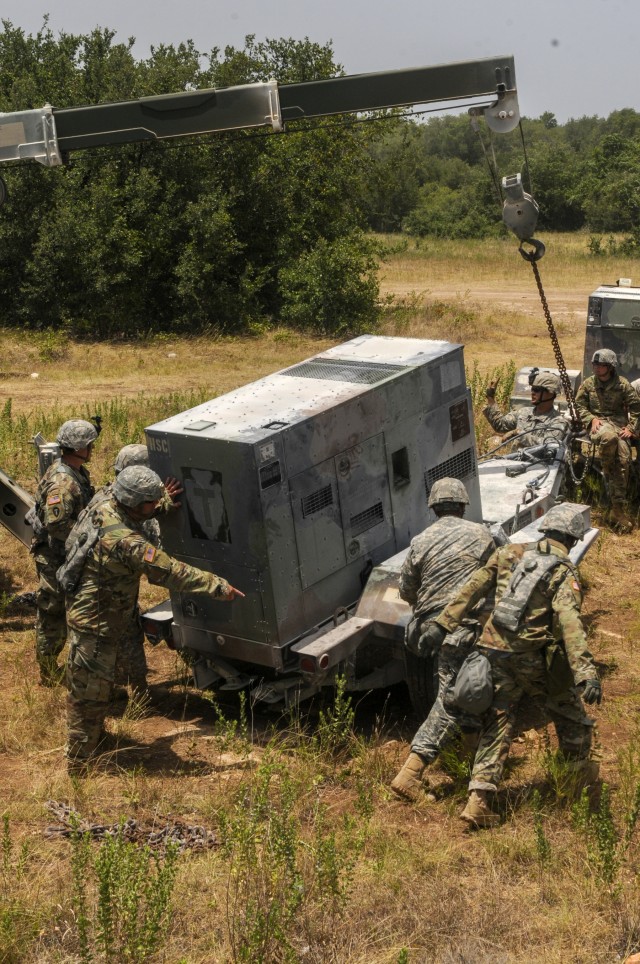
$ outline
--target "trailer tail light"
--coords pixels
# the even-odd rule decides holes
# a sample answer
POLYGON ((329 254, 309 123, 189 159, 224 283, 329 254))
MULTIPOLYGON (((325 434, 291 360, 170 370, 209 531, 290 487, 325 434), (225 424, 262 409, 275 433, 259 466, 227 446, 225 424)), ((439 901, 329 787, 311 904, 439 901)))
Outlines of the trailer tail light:
POLYGON ((323 653, 317 656, 307 655, 302 656, 299 661, 299 668, 302 673, 313 674, 326 670, 329 666, 329 657, 327 653, 323 653))

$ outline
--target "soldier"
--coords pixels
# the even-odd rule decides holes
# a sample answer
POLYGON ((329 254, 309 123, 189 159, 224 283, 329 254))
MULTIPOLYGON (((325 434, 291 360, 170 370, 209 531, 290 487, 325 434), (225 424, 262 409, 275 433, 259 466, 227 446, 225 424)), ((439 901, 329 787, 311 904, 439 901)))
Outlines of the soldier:
POLYGON ((144 573, 152 584, 187 593, 208 593, 221 600, 229 601, 244 595, 222 578, 177 561, 145 539, 138 528, 140 523, 153 516, 164 490, 163 484, 155 472, 140 465, 123 469, 115 480, 111 499, 96 510, 93 519, 98 532, 97 542, 87 556, 76 592, 66 601, 70 644, 67 678, 69 693, 67 699, 68 741, 66 751, 70 772, 83 772, 85 764, 95 753, 102 737, 102 729, 111 695, 120 637, 135 632, 140 578, 144 573))
POLYGON ((437 649, 448 633, 453 632, 476 603, 495 587, 498 603, 485 626, 477 648, 490 660, 494 690, 494 703, 484 716, 469 788, 471 793, 461 817, 474 827, 494 827, 500 820, 491 808, 490 799, 500 782, 513 736, 519 702, 525 697, 544 704, 555 725, 561 751, 577 782, 587 786, 597 780, 598 763, 590 758, 593 724, 584 711, 580 697, 589 704, 601 701, 602 689, 579 614, 582 596, 578 573, 567 557, 570 549, 585 535, 581 509, 568 503, 551 508, 538 527, 546 535, 534 544, 511 544, 496 550, 483 568, 478 570, 436 620, 423 630, 424 646, 437 649), (554 701, 548 697, 544 647, 562 639, 575 684, 554 701))
POLYGON ((630 440, 640 435, 640 398, 626 379, 617 374, 617 356, 611 349, 598 349, 592 357, 593 374, 581 384, 576 397, 576 409, 593 443, 598 443, 603 475, 608 486, 611 503, 611 523, 621 532, 628 532, 633 528, 627 513, 627 488, 631 458, 630 440))
MULTIPOLYGON (((399 585, 400 596, 413 606, 413 619, 408 631, 407 646, 418 655, 427 656, 420 643, 420 626, 438 616, 446 604, 466 582, 472 573, 486 562, 496 547, 486 526, 463 519, 469 500, 465 486, 458 479, 446 478, 436 482, 431 489, 428 504, 437 516, 437 521, 412 540, 410 548, 401 570, 399 585)), ((426 767, 434 761, 444 746, 458 733, 477 734, 481 724, 477 717, 466 716, 451 703, 451 692, 460 667, 469 653, 480 630, 480 624, 474 619, 467 619, 454 633, 447 635, 438 656, 438 694, 427 718, 413 738, 410 755, 391 784, 392 790, 400 796, 413 801, 418 799, 424 788, 422 778, 426 767)))
POLYGON ((65 559, 65 541, 80 513, 94 493, 86 466, 91 457, 93 444, 98 434, 96 427, 90 422, 74 418, 64 423, 59 430, 56 440, 61 447, 61 458, 52 464, 41 479, 36 492, 33 522, 34 535, 31 547, 35 562, 39 583, 36 599, 36 658, 39 666, 42 685, 51 686, 61 681, 64 673, 57 663, 57 657, 64 647, 66 639, 64 592, 57 585, 56 572, 65 559))
MULTIPOLYGON (((151 696, 147 681, 148 668, 144 648, 144 633, 139 618, 131 626, 134 632, 120 636, 114 682, 119 685, 130 685, 138 698, 151 696)), ((133 443, 125 446, 119 451, 114 464, 114 470, 116 479, 123 469, 136 465, 149 467, 148 448, 145 444, 133 443)), ((96 492, 69 536, 66 546, 67 555, 73 550, 75 540, 81 534, 84 516, 93 512, 111 498, 114 482, 104 486, 96 492)), ((165 492, 155 515, 162 515, 179 506, 179 502, 175 501, 183 490, 177 479, 170 478, 165 481, 165 492)), ((139 530, 149 542, 158 548, 161 544, 160 528, 157 517, 144 519, 139 525, 139 530)))
POLYGON ((485 392, 488 404, 483 410, 483 414, 494 430, 499 433, 515 431, 514 444, 517 449, 540 444, 548 440, 561 442, 569 428, 569 423, 554 405, 554 400, 561 390, 561 384, 558 376, 550 372, 543 372, 535 369, 531 385, 531 410, 523 408, 503 414, 495 402, 497 382, 491 382, 485 392))

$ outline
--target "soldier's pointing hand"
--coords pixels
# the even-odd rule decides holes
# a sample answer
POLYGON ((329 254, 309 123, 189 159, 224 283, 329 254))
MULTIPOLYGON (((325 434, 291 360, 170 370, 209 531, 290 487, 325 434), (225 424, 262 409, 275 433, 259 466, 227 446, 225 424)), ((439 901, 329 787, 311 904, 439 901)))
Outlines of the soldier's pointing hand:
POLYGON ((233 601, 237 597, 241 598, 245 598, 245 594, 239 590, 232 586, 229 586, 229 589, 226 595, 223 597, 224 601, 233 601))

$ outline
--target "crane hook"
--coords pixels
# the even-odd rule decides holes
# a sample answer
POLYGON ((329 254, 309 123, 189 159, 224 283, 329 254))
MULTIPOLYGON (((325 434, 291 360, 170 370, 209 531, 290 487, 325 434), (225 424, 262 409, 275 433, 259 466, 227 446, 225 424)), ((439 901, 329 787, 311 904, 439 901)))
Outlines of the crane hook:
POLYGON ((522 239, 518 249, 525 261, 532 263, 539 261, 544 256, 546 249, 544 243, 538 239, 530 238, 522 239), (534 250, 526 250, 522 245, 531 245, 534 250))

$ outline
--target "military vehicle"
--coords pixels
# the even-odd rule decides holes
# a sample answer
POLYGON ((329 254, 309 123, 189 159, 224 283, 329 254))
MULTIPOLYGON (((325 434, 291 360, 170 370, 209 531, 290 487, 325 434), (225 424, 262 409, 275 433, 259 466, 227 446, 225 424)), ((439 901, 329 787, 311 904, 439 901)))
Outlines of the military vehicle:
POLYGON ((589 296, 583 368, 584 373, 591 373, 591 360, 595 351, 601 348, 609 348, 617 354, 619 365, 618 372, 630 381, 640 378, 640 288, 632 286, 631 279, 620 278, 615 285, 602 284, 589 296))

